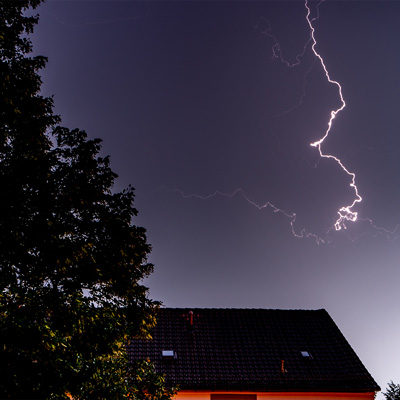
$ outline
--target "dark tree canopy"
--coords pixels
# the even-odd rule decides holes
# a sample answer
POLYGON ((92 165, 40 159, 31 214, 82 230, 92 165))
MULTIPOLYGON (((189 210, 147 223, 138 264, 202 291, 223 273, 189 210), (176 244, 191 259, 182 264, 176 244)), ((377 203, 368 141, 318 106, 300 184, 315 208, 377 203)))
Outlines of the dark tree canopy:
POLYGON ((164 389, 162 377, 154 373, 150 364, 145 362, 137 369, 127 362, 125 342, 135 335, 146 335, 155 322, 155 314, 158 304, 147 298, 147 289, 139 282, 153 271, 153 266, 146 261, 150 250, 144 229, 133 224, 132 219, 138 211, 133 207, 134 193, 131 187, 118 193, 112 191, 116 175, 110 168, 108 157, 99 157, 100 139, 88 140, 86 133, 80 130, 71 130, 59 126, 60 120, 52 111, 53 101, 40 95, 41 82, 39 71, 47 62, 43 56, 30 57, 31 43, 28 36, 39 18, 24 15, 25 9, 37 7, 42 0, 0 1, 0 188, 0 288, 0 337, 1 341, 0 392, 3 398, 113 398, 169 399, 174 391, 164 389))
POLYGON ((400 385, 398 384, 393 383, 393 381, 392 381, 388 383, 388 387, 386 392, 383 393, 384 397, 385 395, 386 400, 400 400, 400 385))

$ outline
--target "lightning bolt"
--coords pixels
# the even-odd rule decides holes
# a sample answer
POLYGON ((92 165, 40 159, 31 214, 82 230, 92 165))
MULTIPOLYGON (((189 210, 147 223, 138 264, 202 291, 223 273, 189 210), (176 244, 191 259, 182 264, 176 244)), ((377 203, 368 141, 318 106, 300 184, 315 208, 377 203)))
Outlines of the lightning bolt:
POLYGON ((229 193, 217 190, 211 194, 205 195, 201 195, 194 193, 190 194, 186 194, 180 189, 169 189, 164 187, 160 190, 166 190, 172 192, 179 193, 183 198, 187 199, 196 198, 202 200, 208 200, 217 196, 222 197, 232 198, 235 196, 240 195, 246 202, 260 210, 267 209, 271 208, 274 213, 282 214, 285 217, 289 219, 292 233, 295 237, 300 238, 313 238, 317 244, 326 243, 328 242, 321 237, 311 232, 307 232, 305 228, 300 231, 301 232, 296 232, 295 227, 295 222, 297 217, 296 213, 289 213, 284 210, 277 207, 272 203, 268 201, 262 204, 255 203, 250 197, 247 196, 241 188, 238 188, 233 191, 229 193))
MULTIPOLYGON (((346 173, 352 176, 352 185, 355 189, 358 196, 351 206, 342 207, 339 211, 341 213, 339 218, 334 225, 336 230, 340 230, 344 223, 342 219, 356 220, 358 215, 350 210, 356 202, 361 201, 355 182, 355 175, 347 170, 339 159, 332 155, 322 153, 321 146, 323 142, 329 135, 332 125, 333 120, 337 114, 345 107, 345 102, 343 98, 341 87, 339 83, 331 79, 324 62, 322 58, 315 49, 316 43, 315 34, 315 30, 312 23, 319 18, 319 6, 323 0, 316 6, 317 15, 311 19, 311 11, 306 0, 305 1, 305 7, 307 11, 306 19, 310 29, 310 36, 304 45, 301 53, 295 57, 296 62, 291 63, 284 58, 279 41, 271 32, 271 24, 264 16, 254 28, 258 28, 261 20, 267 26, 261 33, 272 39, 274 43, 272 47, 272 59, 277 59, 289 68, 293 68, 300 65, 303 57, 310 43, 312 43, 312 50, 314 54, 320 61, 329 82, 338 86, 342 107, 332 111, 327 130, 322 138, 316 142, 312 143, 311 146, 318 148, 321 158, 333 158, 346 173)), ((272 209, 273 212, 281 214, 288 219, 290 224, 292 233, 295 237, 302 238, 313 238, 317 244, 329 242, 328 240, 308 231, 304 227, 299 233, 295 228, 295 224, 297 216, 295 212, 291 213, 279 208, 272 203, 268 201, 262 204, 256 203, 239 188, 229 193, 223 192, 217 190, 213 193, 206 195, 200 195, 195 193, 187 194, 182 189, 169 189, 164 187, 163 189, 172 192, 176 192, 186 199, 190 199, 194 198, 202 200, 208 200, 217 196, 231 198, 235 196, 240 196, 249 204, 260 210, 267 209, 272 209)), ((288 109, 280 113, 277 117, 283 116, 289 113, 302 104, 305 96, 305 89, 307 81, 306 77, 311 71, 315 63, 314 61, 311 66, 306 72, 304 76, 302 95, 297 103, 288 109)), ((331 226, 326 233, 327 236, 333 228, 331 226)))
POLYGON ((294 110, 302 105, 306 94, 307 75, 310 74, 314 66, 315 62, 313 62, 310 68, 305 72, 303 80, 302 93, 298 102, 289 108, 283 111, 278 114, 275 114, 275 117, 282 117, 290 113, 294 110))
MULTIPOLYGON (((308 45, 311 41, 311 35, 307 42, 303 45, 303 50, 300 54, 296 55, 296 62, 292 63, 285 59, 282 52, 280 43, 277 37, 271 33, 272 31, 271 24, 269 20, 262 16, 256 25, 255 24, 255 29, 259 29, 260 25, 265 22, 266 28, 262 30, 261 29, 261 33, 273 40, 274 43, 272 47, 272 59, 279 59, 281 63, 285 64, 288 68, 292 68, 297 66, 301 64, 301 60, 305 53, 308 45)), ((317 16, 315 19, 319 18, 317 16)))
MULTIPOLYGON (((285 58, 279 40, 273 33, 270 21, 262 16, 254 27, 272 41, 272 58, 283 64, 288 68, 294 68, 300 66, 310 46, 315 58, 309 69, 305 72, 303 80, 302 93, 297 102, 290 107, 274 116, 278 118, 286 115, 301 106, 306 95, 307 78, 318 61, 323 69, 328 82, 337 87, 341 106, 331 111, 327 127, 321 138, 310 144, 311 147, 316 148, 321 158, 333 160, 350 178, 349 186, 354 192, 354 200, 348 205, 341 206, 337 212, 338 217, 334 223, 325 233, 323 238, 304 229, 295 228, 297 216, 295 212, 289 212, 279 208, 269 201, 262 203, 257 203, 253 200, 239 187, 231 192, 224 192, 217 190, 213 193, 204 196, 197 194, 187 194, 180 189, 170 189, 164 188, 157 190, 151 194, 164 190, 177 193, 185 199, 193 199, 208 200, 218 196, 227 198, 240 197, 250 205, 261 211, 268 210, 281 215, 286 218, 290 225, 292 234, 298 238, 313 238, 317 244, 324 243, 330 243, 329 235, 334 231, 346 230, 348 222, 358 222, 363 225, 367 225, 374 235, 384 235, 390 240, 399 239, 400 224, 396 225, 392 231, 378 226, 369 218, 361 218, 353 208, 363 200, 356 184, 356 176, 354 172, 350 171, 338 157, 323 152, 323 144, 331 133, 335 117, 346 107, 340 83, 332 79, 323 58, 316 48, 317 42, 315 33, 314 22, 319 19, 319 7, 325 0, 319 1, 313 8, 313 18, 309 4, 310 0, 304 0, 305 12, 305 18, 309 28, 309 37, 302 48, 301 52, 295 56, 295 61, 291 62, 285 58)), ((85 21, 81 23, 70 23, 62 20, 56 15, 46 10, 58 23, 70 28, 75 28, 135 21, 145 17, 151 11, 149 7, 146 13, 142 11, 142 15, 119 17, 93 21, 85 21)), ((345 233, 352 242, 366 234, 365 232, 355 237, 350 237, 350 232, 345 233)))
MULTIPOLYGON (((288 212, 279 208, 269 201, 259 204, 253 201, 240 187, 231 192, 222 192, 217 190, 213 193, 206 195, 200 195, 195 193, 187 194, 182 189, 169 189, 164 187, 163 189, 168 191, 177 193, 185 199, 193 199, 208 200, 212 198, 219 197, 232 198, 236 196, 240 196, 250 205, 260 210, 264 210, 269 209, 276 213, 280 214, 287 218, 291 227, 292 234, 298 238, 313 238, 317 244, 326 243, 332 243, 329 237, 332 231, 339 231, 347 229, 346 222, 360 222, 358 223, 369 225, 374 235, 384 235, 390 240, 395 240, 399 238, 400 224, 396 225, 392 231, 378 226, 369 218, 360 218, 357 212, 352 209, 363 200, 356 184, 356 175, 347 168, 339 158, 332 154, 325 153, 322 148, 325 141, 331 133, 334 120, 339 113, 347 106, 343 96, 342 87, 339 82, 331 78, 324 60, 316 48, 317 42, 315 35, 314 21, 319 18, 319 6, 325 0, 322 0, 315 6, 316 16, 311 17, 311 9, 309 5, 309 0, 305 0, 306 19, 310 32, 310 36, 305 44, 301 53, 296 56, 296 62, 292 63, 288 62, 283 56, 279 41, 271 32, 271 25, 269 21, 263 17, 260 21, 266 23, 267 28, 260 32, 273 40, 272 53, 272 58, 277 59, 289 68, 293 68, 299 65, 309 46, 311 43, 311 49, 317 61, 318 60, 325 74, 327 81, 337 87, 338 92, 340 99, 340 106, 331 111, 327 127, 321 138, 309 144, 310 146, 316 148, 321 158, 332 160, 347 174, 350 179, 349 185, 354 192, 354 200, 348 205, 344 205, 337 211, 338 217, 334 223, 325 233, 324 238, 308 231, 304 228, 299 231, 295 229, 295 224, 297 216, 295 212, 288 212)), ((297 103, 275 117, 280 117, 289 113, 302 104, 305 97, 305 89, 307 81, 307 76, 311 71, 314 65, 314 62, 304 76, 302 95, 297 103)), ((348 232, 347 237, 352 241, 357 240, 367 232, 351 238, 348 232)))
POLYGON ((336 231, 337 230, 346 229, 346 221, 356 222, 359 214, 351 209, 363 200, 359 193, 356 183, 356 178, 355 173, 349 171, 344 165, 340 159, 333 155, 323 153, 322 149, 322 145, 325 140, 330 134, 333 122, 339 112, 345 108, 346 104, 342 92, 342 88, 339 82, 332 79, 331 78, 324 61, 321 55, 317 52, 316 48, 315 29, 310 18, 311 12, 310 8, 308 5, 308 0, 305 1, 305 6, 307 10, 307 14, 306 19, 310 28, 310 32, 312 44, 311 48, 316 57, 318 58, 325 73, 327 80, 331 83, 337 86, 341 102, 341 106, 335 110, 331 110, 331 116, 328 123, 328 127, 323 136, 318 140, 310 144, 312 147, 316 147, 318 150, 321 158, 333 159, 351 179, 350 187, 354 188, 355 198, 351 204, 351 205, 342 206, 337 212, 339 216, 334 225, 336 231))

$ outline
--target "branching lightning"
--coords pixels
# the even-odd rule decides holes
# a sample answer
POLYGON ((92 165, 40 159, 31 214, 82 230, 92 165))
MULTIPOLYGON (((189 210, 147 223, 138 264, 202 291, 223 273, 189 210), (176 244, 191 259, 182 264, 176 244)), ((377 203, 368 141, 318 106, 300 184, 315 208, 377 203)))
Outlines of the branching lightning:
MULTIPOLYGON (((310 43, 313 53, 320 62, 329 83, 335 84, 338 88, 341 104, 339 108, 331 111, 331 116, 328 123, 328 127, 321 139, 309 144, 318 149, 321 158, 333 159, 351 178, 350 186, 354 189, 356 197, 352 204, 348 206, 342 206, 338 212, 339 217, 334 224, 335 225, 327 230, 326 235, 333 229, 337 230, 346 229, 345 221, 349 221, 353 222, 357 220, 357 212, 352 211, 353 207, 362 200, 355 182, 355 174, 349 171, 344 165, 341 160, 333 155, 323 153, 322 148, 322 144, 329 135, 332 127, 333 121, 337 114, 345 108, 346 104, 343 97, 341 85, 337 81, 332 80, 322 57, 315 48, 317 44, 315 37, 315 29, 312 23, 319 18, 319 5, 324 1, 321 0, 316 7, 316 16, 311 19, 311 11, 308 5, 308 0, 305 0, 305 7, 307 11, 306 20, 310 29, 310 36, 304 45, 301 53, 296 56, 296 62, 291 63, 284 58, 279 41, 271 32, 271 24, 266 18, 260 19, 268 26, 261 32, 273 40, 272 55, 272 59, 278 59, 289 68, 293 68, 301 64, 303 58, 310 43)), ((277 207, 268 201, 263 204, 258 204, 252 200, 245 194, 241 188, 239 188, 230 193, 224 193, 217 190, 214 193, 204 196, 196 194, 185 194, 181 189, 172 189, 177 192, 184 198, 196 198, 206 200, 218 196, 233 198, 235 195, 239 195, 251 205, 260 210, 270 208, 276 213, 280 213, 289 219, 291 228, 293 235, 299 238, 313 238, 317 244, 326 243, 327 240, 313 233, 307 232, 304 227, 299 233, 295 229, 296 213, 291 213, 277 207)), ((276 116, 280 117, 286 115, 302 104, 305 96, 306 77, 311 71, 314 65, 314 62, 304 75, 303 90, 302 95, 297 103, 288 109, 276 116)))
POLYGON ((238 188, 233 191, 229 193, 223 192, 216 190, 214 193, 206 195, 205 196, 193 193, 191 194, 186 194, 180 189, 169 189, 169 191, 175 192, 179 193, 182 197, 186 199, 195 198, 202 200, 207 200, 216 197, 216 196, 232 198, 237 195, 240 195, 246 202, 260 210, 271 208, 274 213, 278 213, 289 219, 292 233, 295 237, 302 238, 313 238, 317 244, 324 243, 327 241, 314 233, 307 232, 304 228, 300 232, 296 232, 294 225, 297 217, 296 213, 289 213, 284 210, 277 207, 272 203, 268 201, 262 204, 258 204, 252 200, 245 194, 241 188, 238 188))
MULTIPOLYGON (((302 105, 305 98, 308 76, 319 61, 328 82, 337 86, 341 106, 331 111, 327 127, 321 138, 311 143, 311 147, 316 148, 321 158, 333 160, 348 176, 350 180, 349 186, 354 192, 354 200, 348 205, 341 206, 337 212, 338 216, 335 222, 329 228, 323 238, 304 229, 295 229, 295 225, 297 216, 295 212, 289 212, 279 208, 269 201, 259 204, 252 200, 240 187, 228 193, 217 190, 209 195, 187 194, 182 189, 160 189, 174 192, 186 199, 194 199, 207 200, 218 197, 232 198, 236 196, 240 197, 250 205, 260 210, 270 210, 287 218, 294 236, 300 238, 313 238, 318 244, 329 242, 328 235, 333 231, 347 230, 347 222, 359 222, 367 226, 377 235, 384 235, 391 240, 398 239, 400 230, 400 224, 396 225, 392 231, 378 226, 369 218, 361 218, 353 208, 362 201, 356 182, 356 175, 345 166, 342 160, 332 154, 324 153, 323 146, 325 141, 331 133, 335 117, 347 106, 342 91, 342 87, 339 82, 331 78, 330 74, 323 58, 316 48, 317 44, 315 33, 314 22, 319 19, 319 7, 324 0, 320 0, 313 8, 313 18, 309 4, 309 0, 304 0, 305 12, 305 19, 309 28, 309 36, 301 50, 292 61, 287 60, 284 56, 278 37, 274 35, 270 21, 263 16, 254 27, 272 41, 272 58, 289 68, 295 68, 301 65, 306 54, 311 49, 315 59, 304 74, 302 90, 301 94, 296 102, 273 117, 279 118, 289 114, 302 105)), ((59 23, 69 28, 75 28, 134 21, 144 17, 146 12, 141 15, 120 17, 94 21, 85 21, 81 23, 69 23, 60 19, 57 15, 45 10, 59 23)), ((364 234, 351 238, 348 231, 349 240, 355 240, 364 234)))
MULTIPOLYGON (((285 59, 282 52, 280 43, 276 36, 271 33, 271 22, 264 17, 262 17, 258 23, 255 27, 257 29, 261 22, 266 23, 266 28, 261 31, 261 33, 273 40, 274 43, 272 47, 272 59, 279 59, 281 63, 285 64, 287 67, 292 68, 301 64, 301 58, 305 55, 308 45, 312 40, 311 36, 305 44, 304 44, 302 52, 296 56, 296 62, 292 63, 285 59)), ((319 18, 317 16, 315 19, 319 18)))
POLYGON ((275 115, 277 117, 282 117, 290 113, 297 108, 301 106, 306 95, 307 76, 312 70, 315 64, 315 62, 313 62, 310 67, 306 72, 304 75, 302 91, 302 94, 298 102, 289 108, 275 115))
POLYGON ((315 30, 310 19, 311 12, 308 4, 308 0, 305 0, 305 6, 307 9, 307 14, 306 18, 310 29, 312 43, 312 50, 315 55, 320 61, 328 81, 337 86, 341 102, 341 106, 335 110, 332 110, 330 119, 328 123, 328 127, 322 138, 310 144, 312 147, 316 147, 318 150, 321 158, 333 159, 351 178, 350 186, 354 189, 356 196, 351 205, 343 206, 338 211, 339 218, 335 222, 334 226, 336 230, 346 229, 345 221, 350 221, 355 222, 358 216, 357 212, 352 211, 352 208, 358 203, 362 201, 362 198, 359 193, 355 182, 356 178, 354 173, 349 171, 344 165, 340 159, 330 154, 326 154, 322 152, 322 144, 329 135, 332 127, 333 121, 338 113, 344 109, 346 105, 342 92, 342 88, 339 82, 332 80, 322 57, 315 48, 317 43, 315 37, 315 30))
MULTIPOLYGON (((311 17, 311 11, 308 0, 305 0, 306 18, 310 33, 309 38, 303 47, 302 52, 295 57, 296 61, 291 63, 284 58, 278 39, 272 34, 270 22, 263 17, 260 21, 266 25, 266 29, 260 31, 265 35, 273 40, 272 53, 272 58, 278 60, 289 68, 293 68, 300 65, 303 57, 311 43, 311 49, 316 59, 305 73, 304 78, 302 94, 298 102, 274 117, 281 117, 289 113, 302 104, 306 94, 307 75, 310 73, 316 61, 319 61, 328 82, 336 86, 340 99, 340 106, 330 112, 330 116, 326 129, 321 138, 311 143, 310 146, 316 148, 321 159, 323 158, 332 160, 347 174, 350 179, 349 187, 354 191, 354 199, 351 204, 341 206, 337 212, 338 217, 334 223, 326 232, 324 238, 309 232, 304 228, 299 231, 295 229, 295 224, 297 216, 295 212, 288 212, 279 208, 269 201, 259 204, 252 200, 240 187, 231 192, 222 192, 218 190, 211 194, 205 195, 193 194, 187 194, 180 189, 166 189, 180 194, 183 198, 188 199, 194 198, 202 200, 207 200, 218 196, 221 197, 233 198, 235 196, 240 196, 250 205, 260 210, 270 209, 275 213, 279 213, 288 219, 293 235, 299 238, 313 238, 317 244, 331 242, 328 238, 331 231, 339 231, 347 229, 346 223, 359 221, 361 223, 368 224, 377 235, 385 235, 389 239, 394 240, 398 238, 397 232, 400 230, 400 224, 396 225, 394 230, 389 230, 376 226, 370 218, 360 218, 357 212, 352 209, 363 200, 356 184, 356 175, 347 168, 339 158, 332 154, 325 153, 322 148, 325 141, 331 133, 334 120, 339 113, 347 106, 343 96, 342 87, 338 81, 332 79, 329 73, 323 58, 317 50, 317 41, 315 35, 315 29, 313 24, 319 17, 319 6, 325 0, 322 0, 315 6, 316 16, 311 17)), ((352 238, 347 234, 350 240, 357 240, 361 235, 352 238)))
MULTIPOLYGON (((316 7, 317 15, 311 19, 311 10, 308 4, 308 0, 305 0, 305 7, 307 11, 306 20, 310 29, 310 38, 305 44, 301 53, 297 55, 295 63, 291 63, 284 59, 278 39, 271 33, 271 26, 269 21, 263 18, 267 26, 263 33, 274 41, 272 48, 273 58, 278 59, 288 67, 291 68, 299 65, 303 57, 310 42, 313 43, 311 47, 314 54, 319 61, 323 69, 328 82, 337 86, 341 103, 340 107, 331 111, 331 116, 328 123, 328 127, 323 136, 318 140, 309 145, 317 148, 321 158, 333 159, 351 179, 350 187, 355 191, 355 198, 351 205, 342 206, 338 211, 339 216, 334 225, 334 230, 346 229, 346 221, 355 222, 358 217, 358 213, 352 210, 354 206, 363 200, 356 185, 356 175, 348 170, 340 159, 333 155, 323 153, 322 149, 322 145, 325 140, 330 134, 333 122, 337 114, 345 108, 346 104, 342 92, 342 88, 339 82, 331 79, 330 75, 323 59, 316 49, 317 42, 315 36, 315 29, 312 23, 319 18, 319 5, 324 1, 321 0, 316 7)), ((298 103, 278 115, 279 117, 289 113, 302 104, 305 94, 306 77, 313 67, 313 64, 304 76, 303 93, 298 103)))

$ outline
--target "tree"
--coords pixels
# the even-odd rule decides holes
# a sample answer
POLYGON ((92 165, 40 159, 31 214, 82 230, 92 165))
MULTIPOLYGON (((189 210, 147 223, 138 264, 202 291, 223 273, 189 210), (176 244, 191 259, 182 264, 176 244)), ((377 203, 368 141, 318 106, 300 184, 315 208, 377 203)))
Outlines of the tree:
POLYGON ((154 323, 158 303, 147 298, 147 289, 139 282, 154 270, 147 260, 150 249, 144 229, 131 223, 138 211, 133 207, 134 193, 132 186, 116 194, 112 190, 116 174, 111 170, 108 157, 99 157, 100 139, 88 140, 86 133, 78 129, 72 130, 59 126, 60 119, 52 113, 53 101, 40 95, 41 82, 39 71, 48 60, 43 56, 29 57, 32 47, 29 36, 38 20, 38 16, 27 16, 25 10, 36 8, 42 0, 0 0, 0 188, 0 338, 1 342, 0 389, 3 398, 109 399, 128 398, 169 399, 175 391, 165 388, 162 377, 157 375, 148 361, 136 366, 128 362, 125 347, 126 341, 136 335, 147 336, 154 323))
POLYGON ((388 383, 388 387, 386 392, 384 393, 383 394, 387 400, 400 400, 400 385, 398 384, 394 384, 392 380, 391 382, 388 383))

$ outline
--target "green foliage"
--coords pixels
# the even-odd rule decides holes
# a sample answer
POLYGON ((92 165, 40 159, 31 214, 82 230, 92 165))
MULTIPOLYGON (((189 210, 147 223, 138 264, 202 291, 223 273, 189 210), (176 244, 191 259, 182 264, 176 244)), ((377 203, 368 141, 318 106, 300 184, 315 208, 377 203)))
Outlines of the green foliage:
POLYGON ((134 366, 127 361, 125 342, 135 335, 146 336, 155 322, 155 314, 158 304, 147 298, 147 289, 139 282, 153 271, 153 266, 146 261, 150 250, 144 229, 131 224, 138 211, 133 207, 134 193, 131 187, 119 193, 111 192, 116 176, 111 169, 108 157, 99 157, 100 139, 88 140, 86 132, 59 127, 60 119, 52 113, 53 99, 40 96, 41 81, 38 72, 46 64, 46 57, 28 57, 32 46, 27 36, 39 18, 26 16, 23 11, 37 6, 42 0, 0 0, 0 188, 0 309, 0 338, 1 342, 0 391, 2 398, 95 399, 116 399, 121 398, 161 400, 169 399, 174 392, 165 389, 163 378, 157 375, 147 361, 134 366))
POLYGON ((392 380, 391 382, 388 383, 388 387, 386 392, 383 393, 383 394, 387 400, 400 400, 400 385, 398 384, 394 384, 392 380))

